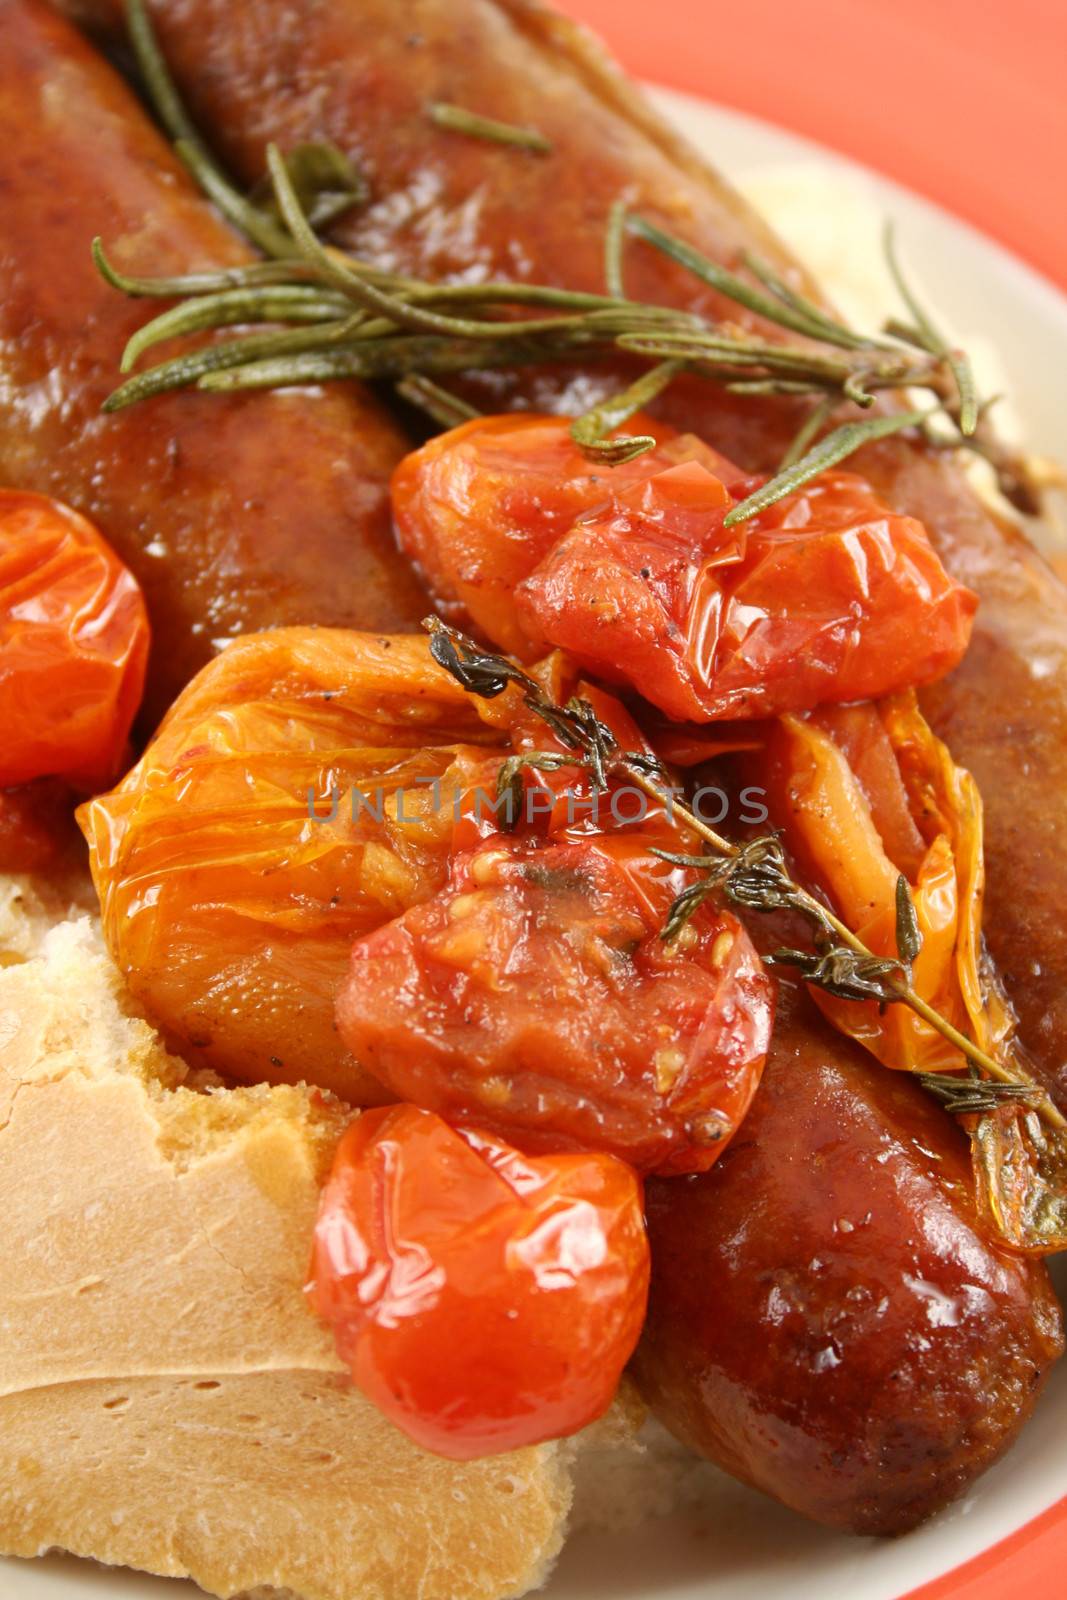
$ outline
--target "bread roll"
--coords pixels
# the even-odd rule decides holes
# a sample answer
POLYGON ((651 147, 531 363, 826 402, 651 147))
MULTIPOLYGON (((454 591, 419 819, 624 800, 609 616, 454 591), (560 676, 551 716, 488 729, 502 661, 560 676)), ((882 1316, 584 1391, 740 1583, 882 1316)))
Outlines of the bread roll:
MULTIPOLYGON (((543 1581, 561 1544, 572 1495, 571 1466, 580 1446, 571 1440, 466 1465, 443 1461, 412 1445, 349 1385, 327 1332, 308 1311, 302 1289, 319 1187, 348 1114, 338 1101, 302 1087, 225 1089, 190 1074, 135 1012, 88 916, 64 920, 44 932, 30 893, 7 888, 0 935, 8 953, 0 974, 0 1212, 5 1220, 5 1271, 0 1282, 0 1553, 31 1557, 53 1548, 194 1581, 220 1597, 268 1586, 314 1600, 477 1600, 519 1595, 543 1581)), ((630 1437, 631 1417, 618 1408, 598 1436, 630 1437)))

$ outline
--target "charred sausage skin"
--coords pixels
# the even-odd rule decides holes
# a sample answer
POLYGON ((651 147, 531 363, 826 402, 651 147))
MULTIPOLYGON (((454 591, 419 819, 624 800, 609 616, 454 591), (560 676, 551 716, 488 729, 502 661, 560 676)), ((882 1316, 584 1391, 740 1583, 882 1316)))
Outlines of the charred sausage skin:
POLYGON ((740 1477, 820 1522, 870 1535, 901 1533, 960 1494, 1002 1452, 1028 1414, 1062 1342, 1059 1309, 1043 1267, 994 1247, 976 1226, 969 1198, 969 1163, 963 1137, 905 1076, 881 1071, 831 1032, 783 983, 773 1053, 749 1117, 716 1168, 698 1179, 652 1180, 646 1188, 653 1271, 649 1316, 634 1368, 645 1397, 684 1441, 740 1477))
POLYGON ((125 84, 66 22, 37 0, 0 0, 0 483, 60 497, 92 520, 134 572, 146 592, 154 636, 147 710, 152 721, 213 651, 216 641, 259 627, 298 621, 394 629, 414 624, 426 606, 414 577, 395 554, 388 518, 388 477, 406 442, 370 397, 352 388, 225 399, 180 393, 107 417, 99 407, 115 384, 124 341, 160 303, 127 302, 99 277, 89 255, 93 235, 102 234, 117 265, 127 272, 170 273, 243 262, 247 251, 202 200, 125 84))

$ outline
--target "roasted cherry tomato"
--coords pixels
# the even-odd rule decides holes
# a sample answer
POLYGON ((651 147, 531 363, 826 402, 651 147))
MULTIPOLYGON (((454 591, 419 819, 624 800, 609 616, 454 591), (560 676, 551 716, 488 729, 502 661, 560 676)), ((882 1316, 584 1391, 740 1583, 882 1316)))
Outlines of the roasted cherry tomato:
POLYGON ((502 648, 525 658, 544 652, 544 632, 538 624, 530 634, 515 607, 515 590, 581 516, 609 505, 620 486, 645 479, 671 465, 695 459, 720 476, 739 476, 737 470, 701 441, 641 415, 630 418, 625 431, 650 434, 660 441, 656 449, 615 468, 591 464, 572 440, 567 422, 554 417, 508 415, 477 419, 436 437, 404 459, 395 471, 392 486, 394 519, 401 547, 416 564, 444 613, 462 625, 471 623, 502 648))
MULTIPOLYGON (((897 884, 902 873, 908 883, 922 943, 912 968, 916 991, 965 1033, 976 1024, 985 1029, 979 961, 983 869, 981 803, 972 777, 956 765, 924 722, 913 695, 901 694, 874 704, 828 708, 804 718, 787 716, 768 730, 762 751, 744 758, 747 773, 763 788, 767 804, 806 883, 820 890, 844 921, 881 957, 896 957, 897 884)), ((864 1043, 885 1066, 922 1071, 957 1070, 966 1065, 960 1052, 908 1007, 841 1000, 815 989, 814 999, 838 1027, 864 1043)))
POLYGON ((618 1155, 643 1172, 686 1173, 709 1168, 739 1125, 755 1092, 770 1039, 774 991, 744 930, 734 917, 704 904, 673 942, 661 937, 668 906, 687 880, 650 853, 646 837, 579 832, 563 841, 503 835, 456 859, 447 888, 354 944, 349 975, 338 1002, 339 1031, 355 1056, 396 1096, 438 1112, 452 1122, 480 1124, 530 1150, 598 1149, 618 1155))
POLYGON ((439 1118, 409 1105, 364 1113, 344 1136, 323 1195, 315 1235, 310 1292, 315 1311, 333 1326, 339 1352, 362 1391, 401 1429, 425 1448, 457 1460, 485 1456, 572 1434, 600 1416, 609 1405, 644 1321, 649 1272, 640 1182, 626 1165, 602 1154, 582 1153, 528 1159, 488 1134, 448 1126, 439 1118))
POLYGON ((499 737, 479 721, 478 702, 432 661, 424 637, 390 638, 311 628, 281 629, 236 640, 198 675, 178 699, 144 757, 117 789, 81 809, 109 948, 140 1002, 190 1058, 243 1081, 312 1081, 358 1104, 383 1098, 345 1049, 334 1027, 334 1005, 353 939, 431 894, 446 881, 454 818, 449 796, 467 789, 483 743, 499 737))
POLYGON ((32 493, 0 489, 0 775, 0 786, 21 785, 44 776, 60 776, 78 789, 93 790, 115 779, 143 689, 149 642, 148 620, 141 592, 131 573, 87 520, 60 503, 32 493))
MULTIPOLYGON (((913 694, 903 693, 874 704, 825 709, 806 718, 786 717, 768 732, 762 751, 743 757, 749 775, 762 785, 773 817, 780 825, 798 870, 879 957, 898 956, 896 890, 902 873, 907 882, 922 943, 910 967, 915 991, 991 1055, 1027 1077, 1030 1067, 1017 1037, 1015 1016, 983 951, 981 926, 984 878, 982 806, 976 783, 928 728, 913 694)), ((1045 1255, 1067 1249, 1067 1226, 1058 1196, 1065 1182, 1064 1157, 1025 1104, 1007 1102, 968 1120, 976 1193, 994 1234, 1017 1249, 1045 1255)), ((837 1028, 858 1039, 887 1067, 928 1072, 960 1070, 967 1065, 962 1054, 906 1006, 844 1001, 815 988, 812 996, 837 1028)))
POLYGON ((725 514, 754 483, 697 440, 670 441, 623 467, 591 469, 570 443, 565 421, 534 418, 517 427, 513 419, 486 419, 442 436, 397 469, 393 492, 400 537, 441 599, 460 604, 494 643, 534 651, 559 646, 600 678, 628 684, 676 721, 752 718, 877 696, 939 677, 957 664, 968 642, 976 598, 948 577, 918 521, 889 511, 860 477, 831 471, 737 528, 724 527, 725 514), (546 462, 560 477, 552 484, 546 462))
POLYGON ((26 785, 0 790, 0 873, 36 873, 49 872, 65 863, 73 865, 80 838, 74 819, 74 799, 66 785, 59 779, 43 778, 26 785))

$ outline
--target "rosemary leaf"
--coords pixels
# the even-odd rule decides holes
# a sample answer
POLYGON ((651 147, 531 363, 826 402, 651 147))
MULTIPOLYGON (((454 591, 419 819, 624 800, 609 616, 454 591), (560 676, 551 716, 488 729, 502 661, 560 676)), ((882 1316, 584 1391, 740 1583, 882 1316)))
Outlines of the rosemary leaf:
POLYGON ((896 885, 896 940, 898 957, 910 966, 920 953, 923 941, 914 904, 906 876, 902 872, 898 877, 896 885))
POLYGON ((916 298, 905 278, 896 252, 894 229, 891 221, 887 221, 884 232, 884 253, 893 280, 914 321, 914 327, 910 329, 898 323, 894 324, 895 331, 906 338, 910 332, 915 343, 932 354, 945 359, 953 374, 959 395, 958 422, 960 431, 965 437, 973 435, 977 426, 980 408, 973 371, 965 353, 952 347, 935 326, 916 298))
MULTIPOLYGON (((129 379, 109 395, 101 408, 109 414, 139 401, 194 384, 208 386, 207 380, 247 361, 255 354, 260 367, 282 359, 300 359, 287 353, 298 350, 302 359, 309 361, 323 358, 307 352, 309 344, 316 341, 323 350, 350 335, 347 321, 329 325, 316 333, 297 329, 218 343, 163 363, 129 379)), ((289 381, 310 381, 306 378, 289 381)))
POLYGON ((724 526, 733 526, 759 513, 823 472, 846 458, 866 443, 921 425, 928 413, 923 411, 907 411, 844 424, 827 435, 804 456, 778 473, 758 490, 734 507, 724 519, 724 526))
MULTIPOLYGON (((299 143, 284 153, 284 160, 291 183, 312 228, 323 229, 357 205, 365 204, 370 198, 369 186, 363 176, 339 147, 329 141, 299 143)), ((282 222, 268 177, 264 178, 252 192, 251 201, 267 214, 282 222)))
POLYGON ((790 286, 766 262, 747 251, 743 257, 745 265, 781 302, 806 319, 812 327, 820 329, 819 338, 848 347, 859 349, 881 348, 886 349, 893 348, 884 341, 863 336, 850 329, 790 286))
POLYGON ((662 392, 684 367, 684 362, 672 359, 661 363, 641 376, 624 391, 603 401, 573 422, 570 429, 572 437, 587 459, 607 465, 617 465, 633 459, 656 446, 656 438, 650 435, 637 435, 612 439, 609 435, 662 392))
POLYGON ((813 319, 808 313, 799 311, 792 305, 749 284, 687 244, 638 216, 630 214, 626 224, 628 231, 657 248, 729 299, 771 322, 825 343, 854 347, 857 336, 831 323, 828 329, 822 316, 813 319))
POLYGON ((943 1073, 915 1073, 916 1081, 954 1115, 967 1115, 988 1113, 1006 1102, 1037 1107, 1043 1098, 1043 1091, 1035 1085, 1023 1083, 1004 1083, 982 1078, 974 1074, 963 1075, 943 1073))
POLYGON ((514 125, 474 113, 458 106, 442 102, 434 102, 426 108, 431 121, 439 127, 477 138, 545 154, 551 153, 553 147, 550 140, 534 128, 514 125))
POLYGON ((321 282, 320 275, 297 260, 259 261, 242 266, 169 277, 132 276, 121 273, 107 258, 101 237, 92 241, 92 258, 98 272, 112 287, 133 298, 193 298, 236 289, 250 289, 275 285, 284 286, 296 283, 316 284, 321 282))
POLYGON ((129 372, 147 349, 168 339, 226 326, 262 323, 319 324, 344 318, 350 309, 347 301, 314 285, 280 285, 275 287, 228 289, 212 295, 204 295, 175 306, 141 327, 128 342, 120 366, 122 372, 129 372))
POLYGON ((627 213, 626 203, 620 199, 613 202, 609 212, 605 238, 605 279, 606 291, 609 296, 621 299, 625 297, 623 274, 623 251, 627 213))
POLYGON ((481 413, 459 397, 442 388, 423 374, 413 373, 398 382, 395 386, 397 394, 404 400, 421 410, 444 429, 450 429, 478 417, 481 413))
POLYGON ((712 878, 707 877, 690 885, 675 898, 669 909, 659 938, 665 943, 672 943, 688 924, 691 919, 704 903, 713 896, 718 886, 712 878))

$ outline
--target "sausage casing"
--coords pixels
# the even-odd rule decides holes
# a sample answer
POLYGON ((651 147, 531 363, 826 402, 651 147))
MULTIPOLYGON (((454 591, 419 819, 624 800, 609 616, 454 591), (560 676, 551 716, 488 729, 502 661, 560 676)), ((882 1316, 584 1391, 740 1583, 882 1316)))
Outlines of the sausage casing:
POLYGON ((154 634, 147 709, 153 721, 215 647, 235 633, 278 624, 312 622, 377 629, 410 627, 426 608, 418 584, 395 553, 388 518, 388 476, 405 448, 403 437, 370 397, 353 386, 224 399, 181 392, 105 417, 100 405, 116 384, 123 345, 157 302, 130 302, 103 281, 90 260, 91 240, 100 234, 120 271, 158 275, 236 264, 248 259, 245 248, 200 197, 124 82, 65 21, 37 0, 0 0, 0 483, 64 499, 94 522, 133 571, 145 591, 154 634))

